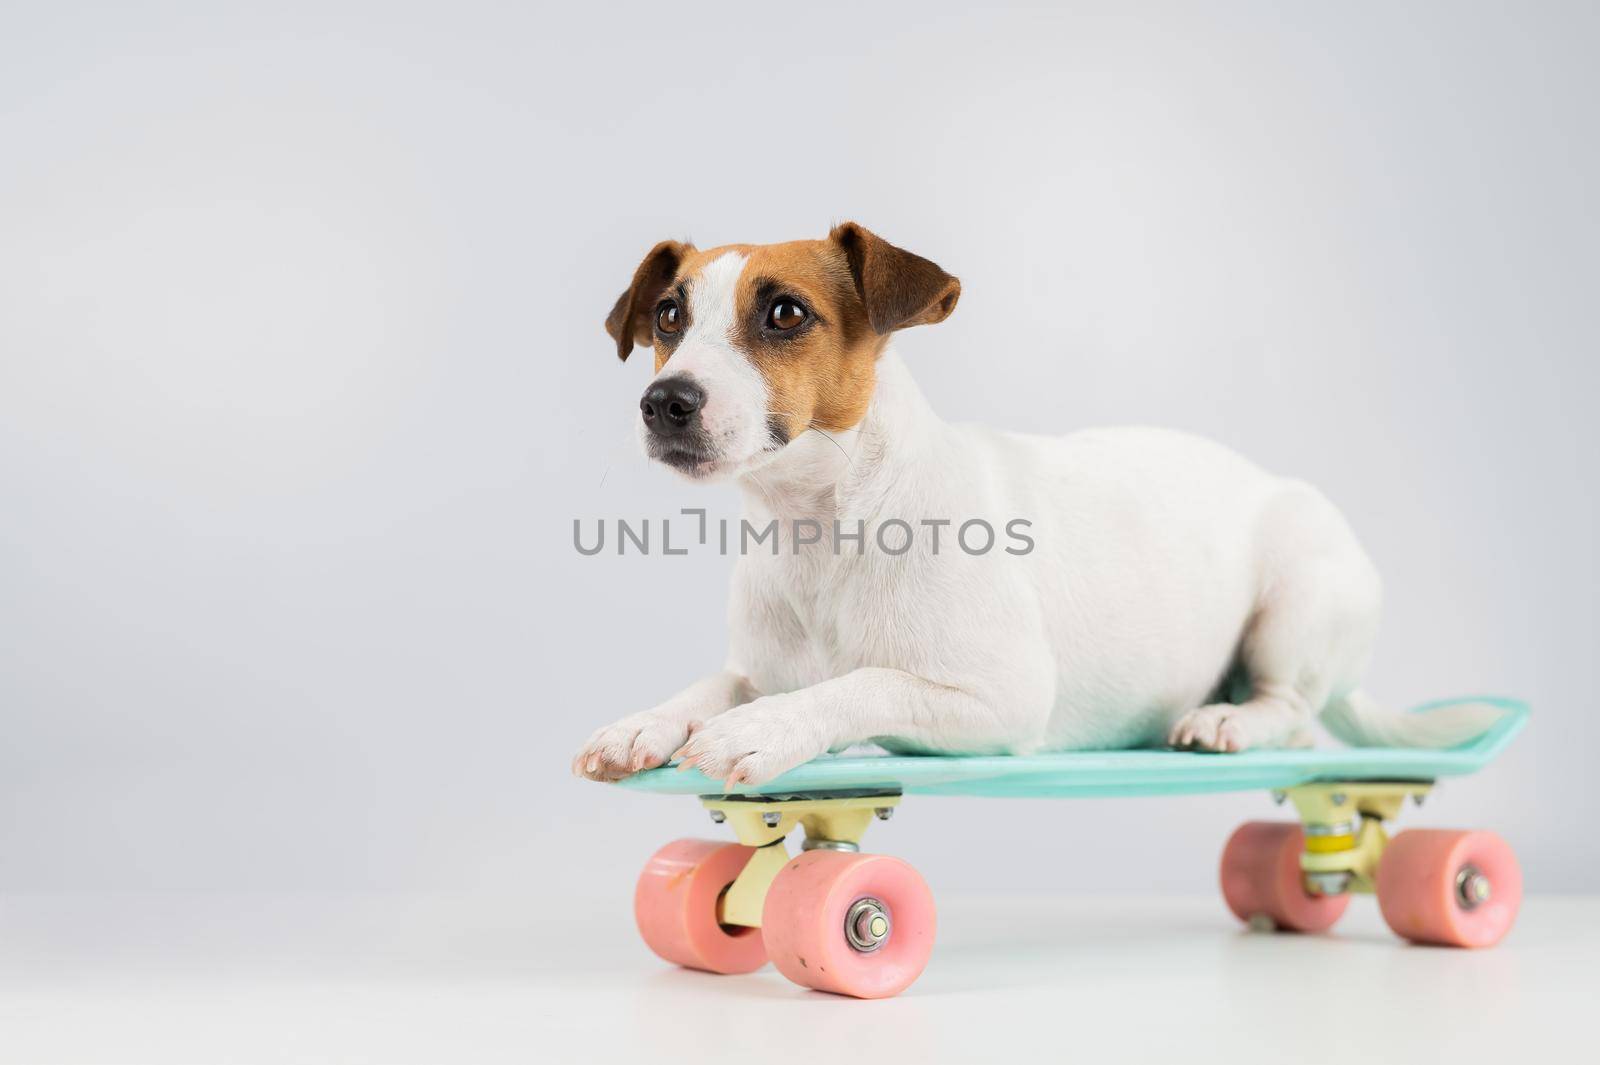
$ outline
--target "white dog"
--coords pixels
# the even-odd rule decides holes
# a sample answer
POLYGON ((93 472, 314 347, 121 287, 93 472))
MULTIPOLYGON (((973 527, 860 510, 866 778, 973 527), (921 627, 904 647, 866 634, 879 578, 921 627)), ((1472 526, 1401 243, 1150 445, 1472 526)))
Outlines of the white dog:
POLYGON ((731 594, 732 643, 726 666, 660 705, 596 731, 574 760, 575 773, 607 781, 678 758, 719 780, 757 785, 826 751, 870 740, 894 751, 974 754, 1171 746, 1222 752, 1306 743, 1314 716, 1349 743, 1448 747, 1492 725, 1494 709, 1463 706, 1425 715, 1384 713, 1358 689, 1374 640, 1382 600, 1379 576, 1339 511, 1311 485, 1271 475, 1215 443, 1175 432, 1147 428, 1101 429, 1048 439, 943 423, 930 408, 889 343, 899 329, 942 321, 955 309, 961 284, 937 266, 847 222, 823 240, 701 250, 672 241, 654 247, 605 322, 620 355, 654 344, 656 373, 641 402, 640 434, 648 454, 694 479, 731 478, 741 487, 752 527, 778 519, 779 543, 740 556, 731 594), (985 529, 1009 532, 1009 549, 980 551, 985 529))

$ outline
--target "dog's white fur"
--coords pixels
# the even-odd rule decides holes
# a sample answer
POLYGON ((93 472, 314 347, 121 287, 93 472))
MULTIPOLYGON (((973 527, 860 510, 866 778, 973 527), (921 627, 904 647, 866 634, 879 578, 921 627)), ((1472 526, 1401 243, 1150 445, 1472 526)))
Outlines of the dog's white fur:
MULTIPOLYGON (((700 478, 736 471, 748 471, 752 463, 760 459, 768 439, 766 416, 769 405, 765 380, 747 356, 734 345, 732 338, 736 305, 736 285, 748 261, 744 255, 729 252, 712 261, 693 279, 693 304, 696 316, 669 365, 656 376, 688 376, 706 390, 707 400, 699 415, 715 451, 724 458, 715 465, 695 471, 700 478)), ((635 423, 642 448, 651 453, 652 441, 643 421, 635 423)))
POLYGON ((1493 708, 1472 707, 1425 715, 1387 715, 1358 691, 1379 624, 1380 577, 1339 511, 1314 487, 1270 474, 1214 442, 1158 428, 1103 429, 1046 439, 946 423, 937 417, 892 349, 881 355, 869 413, 856 428, 839 434, 804 433, 778 452, 765 449, 768 408, 762 377, 732 340, 734 287, 745 258, 731 252, 710 264, 693 283, 694 325, 659 376, 689 373, 707 394, 704 422, 717 444, 716 470, 736 478, 753 526, 779 518, 780 550, 743 554, 735 570, 730 608, 732 642, 726 666, 661 705, 596 731, 574 761, 575 772, 611 780, 678 756, 715 779, 758 785, 823 752, 869 740, 905 752, 1002 753, 1172 745, 1218 751, 1306 743, 1316 715, 1346 741, 1442 746, 1464 741, 1492 723, 1493 708), (1032 552, 968 554, 953 543, 956 526, 975 517, 1002 531, 1015 517, 1029 520, 1032 552), (796 519, 869 529, 865 551, 793 543, 796 519), (895 517, 918 529, 912 551, 896 557, 875 549, 871 529, 895 517), (936 556, 921 519, 950 519, 936 556))

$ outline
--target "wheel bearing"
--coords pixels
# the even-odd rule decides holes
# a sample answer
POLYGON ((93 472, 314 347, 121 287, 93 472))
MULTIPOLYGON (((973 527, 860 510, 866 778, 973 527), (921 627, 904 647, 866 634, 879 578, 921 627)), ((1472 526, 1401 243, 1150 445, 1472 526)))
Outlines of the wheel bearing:
POLYGON ((1486 874, 1475 866, 1469 864, 1462 867, 1458 872, 1455 879, 1455 893, 1458 904, 1464 909, 1470 911, 1488 902, 1492 895, 1492 886, 1486 874))
POLYGON ((844 926, 845 936, 852 949, 862 953, 868 953, 878 950, 887 942, 892 930, 888 909, 881 900, 865 896, 853 903, 845 915, 844 926))

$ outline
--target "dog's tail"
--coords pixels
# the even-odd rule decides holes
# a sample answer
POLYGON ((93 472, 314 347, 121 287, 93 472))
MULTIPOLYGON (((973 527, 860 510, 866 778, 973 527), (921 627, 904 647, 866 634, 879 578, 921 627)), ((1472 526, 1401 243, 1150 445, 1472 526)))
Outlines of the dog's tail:
POLYGON ((1359 747, 1399 747, 1445 749, 1468 743, 1489 731, 1507 711, 1490 703, 1480 702, 1453 703, 1414 712, 1396 712, 1384 709, 1363 692, 1356 691, 1329 704, 1321 713, 1321 721, 1335 737, 1347 744, 1359 747))

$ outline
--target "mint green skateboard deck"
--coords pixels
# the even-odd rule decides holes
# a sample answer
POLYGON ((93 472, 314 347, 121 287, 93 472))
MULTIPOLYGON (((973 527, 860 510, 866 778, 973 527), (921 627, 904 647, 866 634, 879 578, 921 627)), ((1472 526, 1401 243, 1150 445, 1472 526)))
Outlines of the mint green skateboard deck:
POLYGON ((1320 781, 1426 781, 1474 773, 1499 754, 1525 724, 1529 708, 1520 701, 1499 697, 1441 700, 1415 708, 1415 713, 1461 702, 1488 703, 1506 711, 1493 728, 1469 744, 1449 750, 1344 747, 1248 751, 1229 755, 1162 750, 1117 750, 1019 756, 822 756, 757 787, 737 787, 732 791, 694 770, 680 771, 670 766, 637 774, 620 782, 623 787, 649 792, 700 795, 794 796, 850 791, 1007 798, 1048 798, 1154 796, 1258 790, 1283 790, 1320 781))

